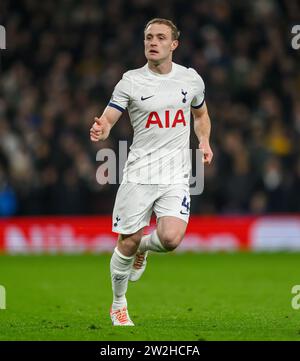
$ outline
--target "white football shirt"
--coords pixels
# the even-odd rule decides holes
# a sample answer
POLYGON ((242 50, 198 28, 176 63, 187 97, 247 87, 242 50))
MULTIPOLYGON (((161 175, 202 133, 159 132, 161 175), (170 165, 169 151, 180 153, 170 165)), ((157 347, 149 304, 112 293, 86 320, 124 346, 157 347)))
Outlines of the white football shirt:
POLYGON ((198 73, 193 69, 172 63, 172 70, 167 74, 158 74, 150 70, 147 64, 140 68, 126 72, 115 88, 111 99, 108 105, 123 112, 127 107, 134 132, 133 141, 123 173, 123 181, 145 184, 170 184, 183 183, 188 184, 191 169, 189 148, 190 126, 190 107, 199 108, 204 104, 204 82, 198 73))

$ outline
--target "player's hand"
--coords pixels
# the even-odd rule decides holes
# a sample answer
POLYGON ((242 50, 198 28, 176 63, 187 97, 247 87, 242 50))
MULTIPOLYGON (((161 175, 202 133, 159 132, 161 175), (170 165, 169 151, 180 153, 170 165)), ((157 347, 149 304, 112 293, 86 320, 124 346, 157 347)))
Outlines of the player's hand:
POLYGON ((91 141, 96 142, 100 140, 105 140, 108 136, 110 131, 107 122, 103 121, 103 119, 96 117, 94 118, 94 122, 90 130, 90 137, 91 141))
POLYGON ((209 144, 209 142, 208 140, 204 140, 206 141, 202 141, 199 145, 199 149, 203 152, 203 156, 202 161, 205 165, 205 163, 210 164, 212 160, 213 156, 213 153, 209 144))

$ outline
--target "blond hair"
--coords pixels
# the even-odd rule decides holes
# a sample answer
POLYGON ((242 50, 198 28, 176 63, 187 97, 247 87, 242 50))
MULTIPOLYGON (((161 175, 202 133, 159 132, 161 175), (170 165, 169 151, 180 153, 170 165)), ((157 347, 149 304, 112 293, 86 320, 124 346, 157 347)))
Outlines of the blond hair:
POLYGON ((171 30, 172 36, 172 40, 178 40, 179 36, 180 36, 180 32, 175 24, 170 20, 162 18, 153 18, 155 19, 151 19, 146 25, 144 29, 144 33, 150 25, 155 23, 167 25, 171 30))

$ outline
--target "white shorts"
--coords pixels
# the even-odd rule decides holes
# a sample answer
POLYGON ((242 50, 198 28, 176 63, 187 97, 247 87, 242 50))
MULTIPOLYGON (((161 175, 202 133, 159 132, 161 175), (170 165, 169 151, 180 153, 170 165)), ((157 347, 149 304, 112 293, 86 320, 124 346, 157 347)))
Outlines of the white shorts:
POLYGON ((152 213, 154 211, 158 220, 161 216, 173 216, 181 219, 188 223, 190 208, 190 200, 189 185, 183 184, 172 184, 166 185, 148 184, 126 183, 122 183, 119 188, 116 197, 113 213, 113 222, 112 231, 121 234, 132 234, 144 227, 149 225, 152 213))

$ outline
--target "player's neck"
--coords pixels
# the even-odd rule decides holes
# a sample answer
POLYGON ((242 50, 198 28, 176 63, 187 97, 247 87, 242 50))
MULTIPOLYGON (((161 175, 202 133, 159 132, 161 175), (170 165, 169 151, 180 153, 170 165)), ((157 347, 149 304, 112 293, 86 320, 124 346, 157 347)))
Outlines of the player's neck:
POLYGON ((148 61, 148 66, 150 70, 156 73, 161 74, 167 74, 171 72, 172 68, 172 60, 169 60, 169 61, 158 64, 159 63, 154 63, 150 61, 148 61))

